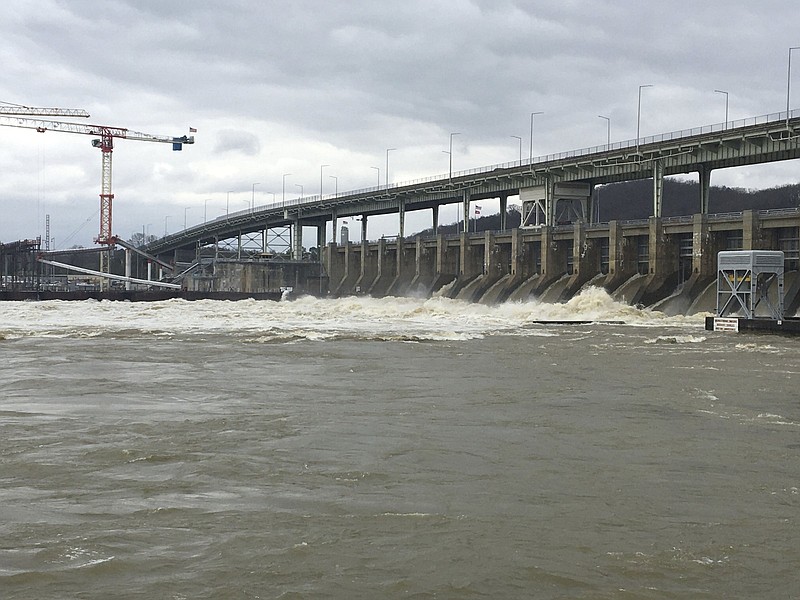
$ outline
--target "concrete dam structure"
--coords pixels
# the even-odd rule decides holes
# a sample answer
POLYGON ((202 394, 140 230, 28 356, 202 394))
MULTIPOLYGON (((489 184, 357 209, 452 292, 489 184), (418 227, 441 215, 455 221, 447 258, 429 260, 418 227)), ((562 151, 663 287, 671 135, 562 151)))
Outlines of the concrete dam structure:
POLYGON ((778 249, 785 251, 787 267, 786 304, 788 315, 797 312, 800 288, 797 274, 800 209, 788 209, 771 211, 710 214, 592 224, 581 222, 559 226, 525 227, 506 231, 418 237, 413 241, 396 238, 358 244, 329 244, 324 255, 329 295, 440 295, 472 302, 491 303, 537 299, 547 302, 564 302, 588 285, 604 288, 619 301, 655 308, 671 315, 714 311, 717 252, 724 250, 778 249))

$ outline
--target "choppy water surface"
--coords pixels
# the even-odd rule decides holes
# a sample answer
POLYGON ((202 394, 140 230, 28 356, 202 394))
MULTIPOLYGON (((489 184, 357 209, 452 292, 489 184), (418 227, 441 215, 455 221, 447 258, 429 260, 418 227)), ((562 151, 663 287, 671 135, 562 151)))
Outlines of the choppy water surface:
POLYGON ((0 309, 0 597, 25 599, 62 598, 798 598, 800 487, 800 338, 705 333, 701 318, 674 319, 616 304, 595 290, 564 305, 514 304, 488 308, 444 299, 301 299, 294 302, 4 303, 0 309), (612 320, 625 324, 541 325, 543 319, 612 320))

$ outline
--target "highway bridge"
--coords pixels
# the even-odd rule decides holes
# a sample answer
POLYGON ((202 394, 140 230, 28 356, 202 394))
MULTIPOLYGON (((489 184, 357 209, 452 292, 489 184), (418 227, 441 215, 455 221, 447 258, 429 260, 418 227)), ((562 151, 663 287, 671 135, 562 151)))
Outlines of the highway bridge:
POLYGON ((293 259, 302 259, 302 227, 316 227, 319 248, 336 242, 337 220, 346 217, 361 217, 362 239, 366 239, 366 226, 369 216, 394 213, 399 215, 399 238, 405 236, 405 214, 411 211, 430 210, 435 232, 440 208, 447 204, 460 203, 464 229, 468 227, 471 203, 491 198, 500 198, 501 219, 505 219, 507 198, 517 195, 523 208, 523 228, 581 222, 591 224, 596 213, 592 206, 592 189, 597 185, 647 178, 653 179, 652 217, 661 218, 663 198, 663 178, 669 175, 699 173, 698 214, 707 214, 711 171, 717 169, 800 158, 800 111, 776 113, 619 142, 416 180, 327 195, 274 203, 228 214, 164 237, 144 248, 151 255, 166 257, 179 250, 196 251, 199 247, 219 244, 223 241, 259 233, 266 244, 267 232, 274 230, 290 230, 293 259), (325 239, 328 222, 333 223, 331 239, 325 239))

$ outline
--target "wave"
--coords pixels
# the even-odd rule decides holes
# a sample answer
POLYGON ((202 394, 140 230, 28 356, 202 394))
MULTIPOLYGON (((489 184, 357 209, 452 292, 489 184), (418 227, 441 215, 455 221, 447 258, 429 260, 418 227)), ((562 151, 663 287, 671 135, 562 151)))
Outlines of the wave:
POLYGON ((558 335, 546 327, 547 322, 604 322, 642 326, 696 326, 702 323, 702 317, 668 317, 660 312, 637 308, 616 301, 601 288, 588 288, 564 304, 550 304, 534 300, 488 306, 440 297, 426 299, 353 297, 334 299, 302 297, 290 302, 246 300, 236 302, 207 300, 187 301, 178 299, 149 303, 52 301, 31 303, 7 303, 0 317, 0 336, 6 342, 29 336, 79 338, 125 338, 222 335, 239 337, 247 343, 287 343, 352 339, 408 342, 469 340, 492 335, 558 335))

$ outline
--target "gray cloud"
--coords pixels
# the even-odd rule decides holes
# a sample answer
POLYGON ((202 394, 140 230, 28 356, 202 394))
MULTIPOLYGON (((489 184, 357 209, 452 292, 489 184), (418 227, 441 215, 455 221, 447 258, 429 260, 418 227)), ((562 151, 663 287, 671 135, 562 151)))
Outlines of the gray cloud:
MULTIPOLYGON (((324 3, 312 0, 194 0, 190 2, 155 0, 117 0, 99 3, 92 0, 7 0, 0 9, 0 54, 4 67, 0 101, 87 108, 96 122, 172 136, 197 126, 197 143, 178 154, 128 141, 115 150, 115 183, 131 186, 118 195, 146 213, 120 209, 120 218, 161 223, 170 211, 182 223, 185 206, 209 202, 208 210, 223 210, 227 192, 262 181, 261 194, 281 191, 283 173, 293 173, 289 189, 319 188, 319 164, 330 164, 342 190, 372 184, 387 147, 394 147, 391 172, 399 178, 443 173, 448 132, 458 131, 458 168, 476 167, 469 160, 505 161, 516 158, 514 135, 524 136, 527 148, 530 111, 543 111, 536 124, 536 153, 554 152, 604 143, 606 129, 598 114, 611 116, 613 139, 629 139, 635 134, 637 86, 650 83, 641 109, 643 135, 722 121, 725 102, 713 89, 729 90, 731 120, 785 109, 787 47, 800 44, 794 25, 795 4, 789 0, 767 0, 756 4, 742 0, 643 2, 635 0, 354 0, 324 3)), ((99 176, 99 157, 79 139, 57 144, 49 160, 99 176)), ((18 186, 39 179, 42 166, 30 165, 30 172, 17 170, 13 189, 0 180, 0 198, 22 196, 18 186)), ((749 171, 754 187, 778 184, 790 169, 761 167, 749 171)), ((97 198, 96 184, 65 180, 59 194, 75 198, 97 198)), ((30 135, 7 136, 0 127, 0 141, 10 153, 39 143, 30 135)), ((5 220, 0 226, 0 239, 31 236, 34 232, 5 220)), ((139 230, 141 225, 119 221, 119 227, 139 230)), ((53 214, 54 227, 68 218, 53 214)), ((800 73, 795 74, 796 89, 800 95, 800 73)), ((720 182, 730 175, 714 172, 720 182)))

